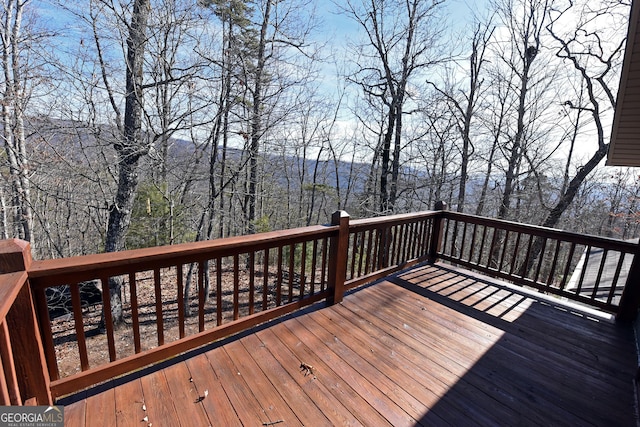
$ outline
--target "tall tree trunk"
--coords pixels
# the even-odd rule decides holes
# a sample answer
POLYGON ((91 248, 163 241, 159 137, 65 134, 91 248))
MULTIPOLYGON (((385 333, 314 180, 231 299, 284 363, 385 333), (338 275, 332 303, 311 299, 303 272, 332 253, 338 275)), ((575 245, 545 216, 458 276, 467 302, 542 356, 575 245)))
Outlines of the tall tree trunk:
POLYGON ((258 183, 258 161, 259 151, 262 134, 263 83, 266 59, 265 52, 272 0, 266 0, 263 21, 261 26, 257 56, 257 64, 254 77, 253 99, 251 125, 251 133, 250 137, 251 141, 249 153, 249 178, 247 200, 247 222, 248 232, 251 234, 255 233, 256 206, 258 183))
POLYGON ((29 241, 33 239, 33 215, 31 203, 30 184, 28 173, 29 169, 24 128, 24 111, 28 98, 23 85, 23 71, 24 67, 22 51, 27 40, 22 33, 22 20, 27 1, 18 1, 12 0, 4 3, 2 13, 5 17, 0 33, 2 40, 2 56, 3 78, 2 111, 3 141, 7 158, 12 193, 13 217, 13 236, 29 241))
MULTIPOLYGON (((142 84, 147 22, 150 9, 149 0, 135 0, 132 13, 127 43, 125 108, 124 121, 124 130, 122 140, 114 144, 118 157, 118 178, 117 189, 114 203, 110 206, 105 245, 105 252, 121 251, 125 246, 125 237, 130 223, 133 204, 138 183, 138 168, 140 157, 148 152, 149 146, 142 136, 142 84)), ((119 326, 123 323, 122 300, 121 293, 122 281, 110 277, 109 284, 112 318, 114 326, 119 326)))

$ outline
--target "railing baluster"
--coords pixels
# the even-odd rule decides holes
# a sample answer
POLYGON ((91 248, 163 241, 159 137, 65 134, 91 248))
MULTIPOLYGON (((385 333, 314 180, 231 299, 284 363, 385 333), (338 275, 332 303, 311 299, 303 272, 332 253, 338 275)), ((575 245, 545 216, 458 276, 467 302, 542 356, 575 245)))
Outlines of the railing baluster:
POLYGON ((282 287, 283 273, 282 269, 283 257, 283 247, 279 245, 277 256, 277 272, 276 295, 276 306, 280 306, 282 302, 282 287))
POLYGON ((254 297, 255 289, 255 252, 251 251, 249 254, 249 314, 254 314, 255 309, 254 311, 255 295, 254 297))
POLYGON ((134 338, 134 350, 136 354, 141 352, 141 343, 139 321, 139 313, 137 293, 137 283, 136 279, 135 272, 129 272, 129 285, 130 299, 132 322, 134 338))
POLYGON ((545 255, 547 243, 547 239, 545 237, 542 241, 541 246, 538 262, 535 274, 533 281, 537 283, 539 278, 545 255))
POLYGON ((596 298, 597 292, 600 286, 600 284, 606 261, 606 259, 608 255, 608 251, 607 249, 603 249, 602 258, 596 280, 594 284, 594 288, 592 292, 591 298, 594 299, 596 298))
POLYGON ((457 250, 456 250, 459 231, 460 226, 458 221, 454 219, 447 219, 447 230, 449 223, 452 223, 452 227, 451 234, 450 250, 449 254, 454 258, 458 257, 457 256, 457 250))
POLYGON ((371 259, 373 246, 373 239, 374 231, 376 230, 370 229, 372 230, 368 230, 368 234, 366 255, 365 269, 364 274, 367 275, 373 269, 373 265, 372 264, 373 260, 371 259))
POLYGON ((323 238, 322 249, 322 256, 321 279, 321 287, 320 291, 322 292, 326 290, 326 277, 328 265, 327 261, 328 239, 327 237, 323 238))
POLYGON ((513 275, 513 271, 514 271, 518 256, 519 247, 522 233, 517 233, 516 235, 516 239, 514 249, 513 248, 511 263, 509 273, 511 275, 513 275))
POLYGON ((205 277, 205 270, 208 265, 208 261, 202 260, 198 262, 197 287, 198 285, 198 328, 199 332, 203 332, 205 329, 205 287, 204 283, 205 277))
POLYGON ((468 223, 464 221, 463 226, 461 240, 461 244, 458 259, 462 260, 464 256, 464 252, 466 244, 467 227, 468 223))
POLYGON ((163 311, 162 300, 161 279, 160 270, 156 268, 154 271, 154 285, 155 299, 156 321, 157 336, 158 342, 158 346, 164 345, 164 328, 163 311))
POLYGON ((587 269, 589 257, 590 257, 592 247, 588 244, 586 251, 583 256, 584 257, 584 261, 579 279, 578 285, 575 292, 576 296, 581 294, 583 284, 587 269))
POLYGON ((102 294, 103 304, 103 310, 105 321, 105 325, 107 336, 108 351, 109 355, 110 361, 116 360, 116 356, 113 321, 111 309, 109 277, 103 277, 99 280, 101 280, 103 292, 102 294))
POLYGON ((239 254, 233 254, 233 320, 237 320, 239 317, 239 254))
MULTIPOLYGON (((15 364, 8 326, 5 320, 0 323, 0 382, 1 390, 0 394, 2 398, 0 404, 5 406, 14 405, 21 405, 23 404, 18 383, 15 364)), ((24 357, 30 357, 28 354, 24 357)))
MULTIPOLYGON (((222 257, 218 256, 216 259, 216 325, 218 326, 222 325, 223 321, 223 303, 222 280, 222 257)), ((203 314, 203 320, 204 318, 204 312, 203 314)))
POLYGON ((262 303, 262 307, 263 311, 268 309, 268 296, 269 274, 269 248, 265 248, 264 253, 263 277, 263 284, 262 303))
POLYGON ((487 254, 487 265, 489 269, 494 268, 498 271, 502 270, 501 269, 501 265, 495 264, 492 268, 492 265, 494 262, 492 254, 494 254, 495 247, 499 233, 499 231, 496 227, 492 227, 492 235, 491 242, 489 250, 487 254))
POLYGON ((626 253, 622 252, 619 255, 619 259, 616 268, 611 284, 611 286, 607 300, 607 304, 610 305, 615 295, 621 271, 623 266, 626 253))
MULTIPOLYGON (((431 240, 430 238, 430 245, 429 252, 437 252, 437 248, 431 247, 437 244, 433 241, 437 232, 436 227, 439 222, 441 225, 443 220, 446 224, 444 228, 445 230, 443 234, 442 243, 442 252, 446 254, 446 250, 449 237, 450 236, 449 229, 450 224, 453 220, 446 218, 439 218, 436 220, 434 220, 433 227, 433 235, 431 240)), ((449 255, 453 255, 453 251, 450 251, 449 255)))
POLYGON ((529 262, 531 258, 531 252, 533 244, 533 235, 529 233, 529 239, 527 245, 527 249, 524 260, 521 267, 520 276, 525 279, 528 273, 528 268, 529 262))
POLYGON ((562 280, 560 286, 560 290, 564 290, 566 286, 568 277, 569 277, 569 273, 571 269, 571 265, 575 250, 576 246, 576 242, 572 242, 570 248, 569 252, 567 256, 565 269, 562 280))
POLYGON ((552 263, 547 281, 548 286, 553 286, 554 282, 556 266, 557 266, 557 262, 559 257, 560 249, 562 241, 558 239, 555 239, 556 243, 553 260, 552 263))
POLYGON ((179 337, 184 339, 185 335, 185 317, 184 294, 183 267, 183 264, 177 264, 176 269, 177 300, 178 307, 178 315, 179 337))
POLYGON ((483 226, 483 230, 481 238, 480 246, 478 254, 477 265, 482 265, 482 259, 484 251, 484 247, 486 239, 487 231, 487 225, 483 226))
POLYGON ((365 259, 365 240, 366 232, 364 231, 359 233, 358 233, 360 237, 359 240, 360 245, 359 246, 359 255, 357 277, 361 277, 363 268, 363 263, 365 259))
POLYGON ((389 244, 389 249, 387 253, 387 261, 384 267, 388 267, 396 264, 395 259, 396 261, 396 249, 398 238, 398 230, 397 232, 398 226, 394 225, 389 228, 389 239, 388 246, 389 244))
POLYGON ((383 242, 382 229, 378 227, 375 230, 376 235, 375 237, 374 254, 372 262, 372 270, 380 269, 383 266, 382 255, 381 256, 383 242))
POLYGON ((359 233, 354 233, 350 235, 350 243, 348 247, 351 249, 350 270, 350 277, 346 279, 351 279, 355 278, 355 273, 356 259, 358 247, 358 239, 359 233))
POLYGON ((315 289, 316 280, 317 264, 318 242, 317 238, 313 240, 312 255, 312 264, 310 270, 311 274, 310 289, 310 295, 315 295, 316 290, 315 289))
POLYGON ((307 247, 307 243, 305 240, 302 244, 302 250, 300 264, 300 288, 299 299, 302 300, 304 296, 305 292, 306 282, 305 284, 306 278, 306 265, 307 247))
POLYGON ((472 262, 474 252, 475 248, 477 229, 477 224, 473 224, 473 228, 471 241, 470 246, 468 261, 472 262))
POLYGON ((86 371, 89 367, 85 335, 79 287, 78 283, 72 283, 69 288, 70 290, 76 336, 76 340, 78 348, 81 368, 82 371, 86 371))
POLYGON ((417 222, 416 221, 415 234, 412 239, 412 244, 410 256, 411 259, 415 259, 420 258, 422 254, 420 250, 423 241, 425 224, 425 220, 424 219, 417 222))
MULTIPOLYGON (((501 254, 500 261, 498 267, 498 271, 502 271, 509 242, 510 232, 509 230, 506 230, 505 237, 503 242, 504 242, 501 246, 502 253, 501 254)), ((498 232, 498 230, 496 227, 496 232, 498 232)))
MULTIPOLYGON (((5 375, 5 371, 2 360, 2 357, 0 357, 0 406, 9 406, 14 403, 11 398, 9 392, 8 385, 8 381, 5 375)), ((0 347, 0 351, 4 348, 0 347)))
POLYGON ((38 314, 40 330, 42 335, 43 345, 49 376, 52 381, 58 380, 60 376, 54 344, 50 318, 47 305, 45 291, 43 288, 38 288, 34 290, 34 300, 38 314))
POLYGON ((408 244, 408 240, 412 224, 408 223, 404 223, 401 227, 402 227, 402 241, 399 258, 398 262, 396 264, 404 263, 408 260, 407 251, 408 244))
POLYGON ((287 303, 291 303, 293 299, 294 278, 295 270, 295 244, 291 244, 289 247, 289 254, 288 277, 288 288, 287 303))

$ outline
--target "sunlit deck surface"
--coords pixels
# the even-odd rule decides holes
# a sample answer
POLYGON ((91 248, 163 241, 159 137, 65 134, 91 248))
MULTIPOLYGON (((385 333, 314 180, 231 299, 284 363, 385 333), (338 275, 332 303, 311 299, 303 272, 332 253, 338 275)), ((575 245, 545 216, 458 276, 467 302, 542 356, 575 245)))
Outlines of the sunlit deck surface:
POLYGON ((341 304, 333 306, 317 305, 211 346, 65 399, 65 425, 171 426, 354 425, 376 426, 389 425, 583 425, 635 426, 633 378, 637 364, 632 328, 561 306, 560 300, 538 298, 467 272, 439 264, 418 267, 349 293, 341 304), (313 373, 300 370, 301 362, 313 366, 313 373))

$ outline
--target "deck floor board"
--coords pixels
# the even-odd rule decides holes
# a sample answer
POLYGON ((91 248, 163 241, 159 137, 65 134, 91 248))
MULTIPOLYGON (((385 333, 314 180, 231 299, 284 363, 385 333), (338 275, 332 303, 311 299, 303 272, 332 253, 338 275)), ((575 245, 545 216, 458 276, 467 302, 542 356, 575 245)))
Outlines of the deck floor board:
POLYGON ((563 301, 538 297, 484 277, 442 264, 420 266, 348 293, 343 303, 328 307, 318 304, 263 326, 132 375, 60 400, 65 406, 66 425, 95 425, 96 416, 105 425, 140 425, 145 415, 153 425, 273 425, 277 426, 324 425, 603 425, 635 426, 633 380, 637 361, 632 329, 564 305, 563 301), (301 362, 313 366, 313 373, 300 369, 301 362))

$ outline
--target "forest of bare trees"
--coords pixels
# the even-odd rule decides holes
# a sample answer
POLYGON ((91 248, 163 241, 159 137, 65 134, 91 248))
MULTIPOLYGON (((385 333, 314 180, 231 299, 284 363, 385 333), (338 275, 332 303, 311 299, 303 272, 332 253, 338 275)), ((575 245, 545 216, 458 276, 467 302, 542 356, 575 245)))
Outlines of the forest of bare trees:
POLYGON ((60 257, 216 238, 326 222, 334 210, 343 209, 357 217, 431 209, 439 199, 457 211, 619 238, 638 237, 640 176, 631 169, 604 168, 623 54, 631 0, 489 0, 475 4, 473 10, 454 0, 351 0, 332 3, 316 0, 2 0, 0 32, 2 43, 2 153, 0 157, 0 237, 29 239, 36 258, 60 257))

